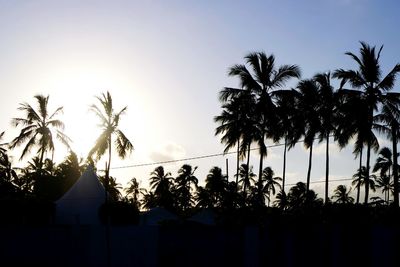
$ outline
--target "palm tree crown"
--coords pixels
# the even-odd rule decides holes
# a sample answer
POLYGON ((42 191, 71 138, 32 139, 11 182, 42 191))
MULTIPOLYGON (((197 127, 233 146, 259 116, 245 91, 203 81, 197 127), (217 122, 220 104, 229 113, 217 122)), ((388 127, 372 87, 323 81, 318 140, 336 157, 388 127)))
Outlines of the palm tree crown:
POLYGON ((64 123, 56 117, 63 111, 63 107, 59 107, 51 114, 48 109, 49 96, 37 95, 35 97, 37 104, 37 109, 33 108, 30 104, 26 103, 20 104, 19 110, 25 113, 25 118, 13 118, 12 123, 15 127, 22 126, 22 128, 19 135, 11 141, 10 148, 14 148, 23 144, 26 143, 21 155, 20 159, 23 159, 31 150, 34 146, 38 147, 37 153, 39 156, 40 167, 43 164, 44 156, 46 152, 54 153, 54 136, 65 145, 69 148, 70 139, 63 133, 64 123))

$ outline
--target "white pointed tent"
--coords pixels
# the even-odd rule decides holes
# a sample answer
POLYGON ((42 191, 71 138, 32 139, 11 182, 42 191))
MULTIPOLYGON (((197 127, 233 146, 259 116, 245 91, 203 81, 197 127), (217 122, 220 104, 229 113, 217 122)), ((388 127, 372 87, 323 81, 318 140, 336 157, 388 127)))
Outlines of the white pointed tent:
POLYGON ((92 167, 89 166, 79 179, 76 182, 56 203, 56 214, 55 221, 59 224, 101 224, 99 216, 99 209, 105 201, 105 190, 98 178, 92 167))

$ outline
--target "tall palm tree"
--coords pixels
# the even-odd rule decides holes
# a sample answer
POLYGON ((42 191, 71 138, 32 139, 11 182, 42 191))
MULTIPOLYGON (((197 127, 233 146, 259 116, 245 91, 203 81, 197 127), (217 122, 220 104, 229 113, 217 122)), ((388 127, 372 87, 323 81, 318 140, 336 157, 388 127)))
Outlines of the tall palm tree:
POLYGON ((38 146, 37 154, 39 157, 39 164, 40 170, 43 166, 45 153, 49 152, 54 153, 54 136, 66 146, 69 147, 70 139, 63 133, 64 123, 56 117, 63 111, 63 107, 58 107, 53 113, 49 112, 48 108, 49 96, 38 95, 34 96, 37 102, 37 109, 33 108, 29 103, 21 103, 18 109, 25 114, 25 118, 15 118, 11 120, 14 127, 22 126, 22 128, 19 135, 11 141, 10 148, 14 148, 23 144, 26 143, 21 155, 20 159, 23 159, 31 150, 34 146, 38 146))
POLYGON ((103 93, 100 97, 96 97, 100 104, 100 107, 94 104, 90 106, 90 110, 99 118, 101 133, 89 153, 88 158, 92 158, 94 154, 98 160, 108 151, 108 161, 106 164, 106 178, 105 185, 107 189, 111 162, 113 136, 115 136, 114 142, 117 154, 120 158, 125 158, 127 154, 132 152, 133 148, 132 144, 122 131, 118 128, 121 116, 126 112, 127 108, 126 106, 118 112, 114 111, 112 98, 108 90, 106 94, 103 93))
POLYGON ((280 181, 282 181, 282 178, 273 176, 275 175, 274 172, 271 167, 265 167, 262 174, 263 190, 261 191, 266 192, 267 196, 268 204, 268 208, 270 205, 271 191, 274 196, 276 192, 276 187, 280 189, 281 189, 280 181))
POLYGON ((365 166, 362 166, 361 168, 357 170, 357 171, 353 176, 353 178, 352 185, 356 187, 357 189, 357 197, 356 201, 357 205, 359 203, 360 191, 361 186, 368 184, 369 189, 370 189, 373 191, 375 191, 375 184, 374 180, 376 180, 376 176, 375 175, 371 175, 367 176, 368 174, 367 170, 365 166))
POLYGON ((329 138, 332 133, 335 132, 336 126, 336 118, 337 108, 339 105, 339 96, 331 84, 331 76, 330 72, 322 74, 318 74, 314 76, 314 80, 318 86, 319 103, 317 109, 320 117, 320 121, 321 125, 319 133, 319 138, 320 142, 326 140, 326 152, 325 184, 325 203, 328 203, 329 199, 328 192, 329 194, 329 138))
POLYGON ((335 201, 336 203, 345 204, 353 203, 354 202, 354 198, 350 196, 351 188, 348 191, 347 188, 345 185, 338 185, 336 189, 334 190, 334 194, 332 197, 332 199, 336 199, 335 201))
MULTIPOLYGON (((341 149, 347 146, 350 140, 354 139, 355 141, 353 152, 354 156, 359 157, 359 171, 363 165, 362 157, 363 159, 363 149, 368 142, 368 124, 365 115, 368 111, 367 105, 362 97, 362 93, 357 91, 342 89, 338 90, 339 100, 336 115, 336 123, 335 139, 341 149)), ((372 143, 374 149, 378 149, 379 145, 377 141, 372 143)))
POLYGON ((398 139, 400 132, 400 93, 387 93, 385 95, 381 112, 373 118, 378 122, 375 126, 379 132, 386 134, 392 142, 392 146, 393 152, 392 154, 393 158, 392 162, 394 186, 394 203, 395 207, 399 207, 399 189, 398 166, 398 156, 397 147, 398 139))
MULTIPOLYGON (((377 53, 375 46, 372 47, 364 42, 360 42, 361 46, 360 51, 360 57, 350 52, 346 52, 346 55, 350 56, 357 64, 357 70, 349 70, 339 69, 334 72, 334 77, 341 79, 341 89, 347 81, 353 89, 362 89, 362 98, 365 100, 367 111, 365 115, 367 124, 367 149, 366 176, 369 177, 370 169, 370 159, 371 149, 376 141, 376 138, 373 132, 373 125, 374 113, 378 111, 379 104, 383 103, 383 97, 384 93, 392 89, 398 72, 400 72, 400 64, 396 64, 394 68, 383 78, 381 68, 379 61, 383 46, 381 46, 377 53)), ((369 188, 369 179, 366 179, 365 186, 365 198, 364 203, 368 204, 369 188)))
POLYGON ((310 182, 312 163, 312 156, 314 140, 319 132, 321 132, 321 124, 319 118, 319 114, 317 109, 319 104, 319 97, 318 87, 317 83, 313 80, 301 80, 297 87, 297 95, 296 104, 298 112, 302 114, 302 120, 304 123, 304 128, 302 129, 304 137, 304 145, 309 151, 309 162, 308 166, 306 188, 308 192, 310 188, 310 182))
MULTIPOLYGON (((256 95, 256 117, 254 121, 257 122, 258 131, 254 138, 258 145, 260 157, 259 172, 259 179, 261 179, 263 167, 263 160, 267 153, 267 148, 265 144, 265 139, 273 136, 273 129, 276 128, 278 121, 275 111, 275 106, 271 94, 273 90, 284 88, 286 82, 292 78, 300 78, 300 68, 296 65, 283 65, 276 69, 274 55, 267 56, 264 52, 249 53, 245 58, 246 63, 253 71, 249 71, 246 65, 242 64, 238 64, 231 67, 228 74, 231 76, 239 77, 241 88, 249 91, 256 95)), ((258 189, 261 193, 261 182, 258 189)))
POLYGON ((298 112, 295 104, 296 100, 296 94, 293 89, 291 90, 278 90, 273 92, 272 95, 275 100, 276 111, 278 118, 278 122, 277 126, 274 131, 274 142, 279 142, 283 137, 284 139, 283 164, 282 177, 282 189, 284 192, 286 177, 286 157, 287 151, 294 147, 297 142, 298 142, 302 135, 302 120, 300 117, 300 113, 298 112))
POLYGON ((215 134, 216 135, 222 134, 221 141, 226 144, 224 151, 225 154, 232 148, 236 146, 237 148, 237 165, 236 178, 238 178, 239 166, 239 160, 245 158, 247 152, 247 158, 249 162, 250 146, 253 139, 253 134, 256 130, 254 120, 253 122, 254 106, 255 102, 254 95, 249 91, 232 88, 226 88, 220 92, 220 100, 223 104, 222 106, 223 110, 221 115, 214 117, 214 121, 220 124, 216 129, 215 134))

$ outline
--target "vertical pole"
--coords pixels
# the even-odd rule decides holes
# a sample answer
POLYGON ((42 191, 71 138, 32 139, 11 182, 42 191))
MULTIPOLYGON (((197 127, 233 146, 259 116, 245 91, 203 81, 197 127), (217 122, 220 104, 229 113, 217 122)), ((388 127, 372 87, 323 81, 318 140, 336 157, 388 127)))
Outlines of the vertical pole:
POLYGON ((110 226, 109 207, 108 193, 109 181, 109 172, 107 166, 107 161, 105 164, 105 201, 106 221, 106 244, 107 262, 107 266, 110 267, 111 265, 111 258, 110 239, 110 226))
POLYGON ((228 158, 226 158, 226 177, 227 181, 229 181, 229 177, 228 166, 228 158))

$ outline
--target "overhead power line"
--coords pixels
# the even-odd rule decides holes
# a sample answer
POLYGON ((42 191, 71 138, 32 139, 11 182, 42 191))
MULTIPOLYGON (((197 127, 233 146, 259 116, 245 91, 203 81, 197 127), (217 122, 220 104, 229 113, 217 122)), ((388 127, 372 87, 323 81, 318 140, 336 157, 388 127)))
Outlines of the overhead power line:
MULTIPOLYGON (((109 169, 119 169, 132 168, 149 166, 167 164, 178 162, 188 161, 207 158, 222 156, 224 156, 237 153, 236 151, 232 151, 230 152, 222 153, 218 153, 205 155, 193 157, 184 158, 180 159, 163 161, 146 163, 135 164, 122 166, 112 167, 109 169)), ((266 146, 268 148, 283 146, 286 145, 283 143, 280 143, 272 145, 266 146)), ((300 140, 295 143, 300 143, 304 142, 304 140, 300 140)), ((249 150, 257 150, 260 148, 256 147, 258 148, 252 148, 249 150)), ((333 138, 333 135, 328 136, 333 138)), ((313 139, 317 141, 318 138, 313 139)))
MULTIPOLYGON (((351 181, 354 179, 350 178, 345 178, 343 179, 331 179, 328 181, 329 183, 334 182, 351 181)), ((327 181, 323 180, 320 180, 322 181, 310 181, 310 184, 320 183, 324 183, 327 181)), ((297 183, 293 183, 291 184, 285 184, 285 187, 290 186, 295 186, 296 184, 297 183)))
MULTIPOLYGON (((109 169, 118 169, 131 168, 148 166, 157 165, 167 164, 171 163, 187 161, 214 157, 223 156, 231 154, 235 154, 238 152, 230 151, 232 152, 221 153, 211 154, 193 157, 184 158, 180 159, 163 161, 156 162, 146 163, 135 164, 122 166, 112 167, 109 169)), ((276 145, 265 146, 268 148, 282 146, 285 144, 274 144, 276 145)), ((252 148, 249 150, 257 150, 260 148, 252 148)), ((301 142, 303 141, 298 141, 301 142)))

